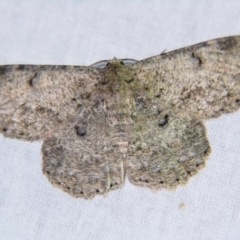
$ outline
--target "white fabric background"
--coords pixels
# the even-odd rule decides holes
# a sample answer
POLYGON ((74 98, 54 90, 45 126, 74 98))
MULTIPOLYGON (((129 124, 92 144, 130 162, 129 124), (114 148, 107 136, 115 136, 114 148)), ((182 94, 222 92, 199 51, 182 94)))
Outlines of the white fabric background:
MULTIPOLYGON (((174 191, 164 190, 157 192, 131 185, 127 179, 124 187, 108 194, 107 197, 99 196, 91 200, 75 199, 51 185, 41 171, 41 142, 32 143, 7 139, 0 136, 0 239, 131 239, 240 239, 240 111, 206 122, 212 152, 205 168, 189 181, 186 186, 179 187, 174 191)), ((169 1, 165 0, 157 1, 96 1, 13 1, 1 0, 0 5, 0 64, 38 64, 89 65, 100 60, 109 59, 114 57, 142 59, 159 54, 166 49, 168 51, 218 37, 240 34, 240 1, 169 1)))

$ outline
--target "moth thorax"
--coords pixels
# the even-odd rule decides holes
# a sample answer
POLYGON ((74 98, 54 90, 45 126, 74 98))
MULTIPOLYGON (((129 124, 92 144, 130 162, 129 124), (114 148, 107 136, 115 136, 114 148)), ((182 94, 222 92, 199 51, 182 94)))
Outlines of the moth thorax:
POLYGON ((106 68, 106 72, 108 80, 113 81, 124 82, 130 83, 131 82, 134 80, 134 75, 131 66, 125 65, 119 61, 118 60, 114 60, 109 62, 106 68))

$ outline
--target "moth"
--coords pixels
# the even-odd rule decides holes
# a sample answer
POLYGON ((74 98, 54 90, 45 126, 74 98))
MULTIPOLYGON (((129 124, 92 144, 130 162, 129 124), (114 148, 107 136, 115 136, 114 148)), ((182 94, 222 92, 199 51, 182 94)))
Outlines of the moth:
POLYGON ((6 137, 31 141, 42 140, 43 172, 51 183, 75 197, 82 197, 88 199, 100 194, 104 194, 123 185, 126 174, 134 185, 145 186, 153 189, 172 188, 185 183, 203 167, 211 150, 207 138, 203 121, 212 118, 238 110, 240 106, 240 36, 233 36, 213 40, 165 53, 140 61, 114 59, 109 61, 103 61, 91 66, 10 65, 0 66, 0 132, 6 137))

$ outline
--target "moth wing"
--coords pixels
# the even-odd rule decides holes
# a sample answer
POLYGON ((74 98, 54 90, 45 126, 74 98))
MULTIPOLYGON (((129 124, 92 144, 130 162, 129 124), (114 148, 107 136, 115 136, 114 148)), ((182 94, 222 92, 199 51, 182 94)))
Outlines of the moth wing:
POLYGON ((75 197, 80 197, 88 199, 100 194, 105 194, 111 190, 118 188, 123 184, 125 175, 124 170, 122 154, 115 138, 114 129, 109 126, 108 119, 104 110, 104 103, 96 108, 92 107, 84 107, 81 112, 77 117, 75 121, 69 121, 67 125, 62 129, 54 133, 54 135, 44 140, 42 148, 43 160, 43 172, 54 186, 56 186, 75 197))
POLYGON ((153 97, 157 98, 159 102, 170 105, 169 106, 187 111, 201 119, 206 119, 219 116, 224 113, 235 112, 240 106, 240 36, 232 36, 213 40, 201 43, 188 47, 166 53, 161 54, 157 56, 140 61, 132 65, 136 73, 137 81, 147 89, 153 97))
POLYGON ((82 104, 83 99, 87 97, 93 90, 99 78, 99 70, 91 68, 85 67, 59 66, 45 66, 23 65, 7 65, 5 66, 0 66, 0 133, 7 137, 14 138, 18 138, 28 140, 35 140, 43 137, 48 134, 50 130, 54 130, 58 125, 65 124, 65 121, 72 116, 75 116, 78 109, 82 104))
POLYGON ((205 127, 200 121, 193 117, 181 113, 177 113, 168 108, 164 108, 161 106, 148 104, 147 107, 142 106, 143 99, 137 108, 135 115, 135 121, 131 128, 129 140, 129 146, 127 172, 131 182, 136 185, 145 186, 152 189, 169 188, 173 188, 180 184, 186 183, 189 177, 197 173, 205 164, 205 160, 210 152, 210 147, 205 132, 205 127))

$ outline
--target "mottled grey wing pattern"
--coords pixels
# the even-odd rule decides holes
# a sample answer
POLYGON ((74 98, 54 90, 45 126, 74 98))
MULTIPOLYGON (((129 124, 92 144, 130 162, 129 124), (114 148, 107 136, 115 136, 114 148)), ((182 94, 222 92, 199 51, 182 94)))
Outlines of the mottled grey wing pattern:
POLYGON ((129 144, 130 145, 128 157, 128 176, 133 184, 149 187, 153 189, 168 188, 176 187, 177 185, 186 183, 190 176, 194 175, 200 169, 205 165, 206 158, 210 152, 210 147, 205 132, 205 128, 199 120, 192 116, 174 112, 173 110, 162 106, 154 105, 147 101, 142 100, 140 105, 137 106, 135 123, 132 128, 130 133, 129 144))
POLYGON ((163 54, 137 62, 133 67, 136 71, 137 79, 144 87, 146 85, 153 96, 158 97, 158 101, 176 109, 181 109, 190 113, 201 119, 206 119, 219 116, 223 113, 227 113, 235 111, 240 108, 240 36, 233 36, 209 41, 163 54))
POLYGON ((210 152, 210 148, 202 120, 237 110, 240 106, 240 36, 236 36, 209 41, 140 61, 131 65, 126 65, 120 60, 114 59, 108 62, 103 70, 91 67, 51 66, 26 66, 22 65, 0 66, 0 131, 6 137, 30 140, 43 139, 42 153, 43 157, 43 172, 48 178, 52 184, 76 197, 91 198, 98 194, 103 194, 122 185, 126 173, 133 184, 146 186, 152 189, 171 188, 184 183, 201 168, 205 165, 206 158, 210 152))
POLYGON ((240 108, 240 36, 235 37, 230 37, 209 41, 153 57, 137 62, 132 66, 135 71, 137 83, 145 90, 135 95, 136 112, 135 113, 135 122, 130 133, 129 141, 130 147, 129 151, 128 172, 129 177, 133 184, 147 186, 153 189, 158 189, 163 187, 170 188, 186 182, 190 176, 194 175, 198 170, 204 166, 206 157, 210 153, 210 149, 205 132, 205 128, 201 120, 219 116, 223 113, 232 112, 240 108))
POLYGON ((97 194, 104 194, 110 190, 118 188, 123 183, 124 175, 123 159, 116 132, 113 126, 110 122, 114 117, 115 97, 110 94, 106 94, 105 84, 107 89, 107 87, 102 70, 88 67, 36 66, 18 66, 1 66, 0 85, 1 89, 0 106, 0 127, 1 131, 6 137, 30 140, 44 139, 42 150, 43 158, 43 173, 47 176, 51 183, 72 195, 78 197, 91 198, 97 194), (113 108, 109 110, 111 114, 106 114, 106 107, 113 108))
POLYGON ((58 66, 45 66, 23 65, 10 65, 8 66, 0 66, 0 131, 4 136, 12 138, 18 138, 28 140, 35 140, 45 137, 61 125, 64 125, 69 118, 73 117, 77 114, 78 108, 82 105, 84 100, 93 90, 100 77, 97 69, 90 70, 86 67, 58 66))
POLYGON ((115 189, 122 185, 125 176, 123 164, 123 158, 116 141, 116 135, 115 131, 107 122, 107 117, 104 108, 104 103, 101 103, 93 105, 90 103, 82 108, 77 120, 73 121, 69 121, 67 125, 62 129, 55 132, 53 136, 45 140, 42 147, 43 159, 43 172, 48 178, 52 184, 60 188, 75 197, 83 197, 88 199, 93 197, 98 194, 105 194, 110 190, 115 189))

